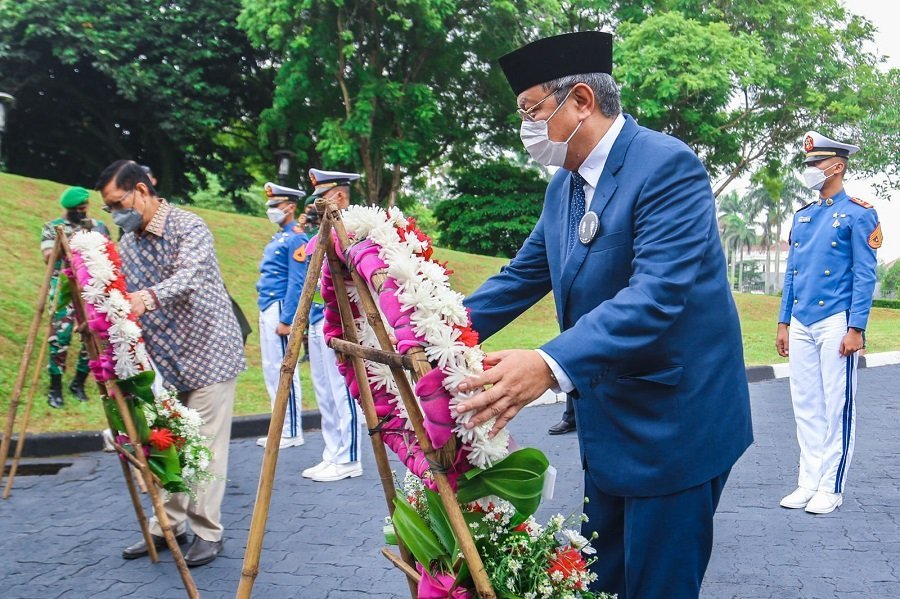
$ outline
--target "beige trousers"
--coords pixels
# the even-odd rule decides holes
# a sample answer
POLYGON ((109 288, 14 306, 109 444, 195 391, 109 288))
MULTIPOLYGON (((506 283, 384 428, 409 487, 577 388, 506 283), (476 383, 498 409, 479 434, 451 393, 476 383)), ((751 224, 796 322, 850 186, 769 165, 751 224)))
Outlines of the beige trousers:
MULTIPOLYGON (((164 506, 176 535, 185 532, 188 523, 196 536, 208 541, 217 541, 222 538, 223 527, 220 521, 221 505, 225 492, 227 480, 228 453, 230 440, 233 408, 237 377, 193 391, 178 393, 179 400, 186 406, 198 411, 204 423, 200 430, 202 435, 209 439, 209 446, 213 454, 209 469, 215 478, 196 489, 196 500, 184 493, 172 493, 164 506)), ((150 521, 151 533, 162 536, 162 531, 155 516, 150 521)))

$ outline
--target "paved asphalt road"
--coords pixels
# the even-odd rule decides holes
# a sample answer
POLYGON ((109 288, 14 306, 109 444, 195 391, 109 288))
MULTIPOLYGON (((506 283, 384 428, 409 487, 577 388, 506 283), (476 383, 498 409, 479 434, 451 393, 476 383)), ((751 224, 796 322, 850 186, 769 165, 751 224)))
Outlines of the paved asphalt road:
MULTIPOLYGON (((778 508, 779 497, 795 488, 797 454, 787 379, 751 384, 756 441, 733 470, 718 511, 715 548, 703 589, 703 598, 900 598, 900 422, 900 365, 861 370, 857 445, 843 506, 831 515, 819 516, 778 508)), ((70 457, 73 464, 54 475, 19 477, 11 499, 0 503, 0 596, 10 599, 109 599, 130 598, 175 599, 186 596, 168 552, 155 565, 146 560, 122 561, 119 551, 140 536, 114 455, 94 453, 70 457)), ((300 478, 299 470, 318 461, 322 447, 321 436, 313 431, 304 446, 282 451, 259 576, 254 588, 254 598, 301 599, 407 596, 404 578, 379 555, 382 521, 386 511, 370 450, 366 452, 364 476, 327 485, 300 478)), ((234 597, 241 567, 262 456, 251 438, 232 442, 230 476, 223 517, 227 535, 224 555, 208 566, 192 570, 204 599, 234 597)), ((541 447, 559 470, 556 499, 545 503, 538 515, 542 521, 555 512, 567 514, 579 508, 582 484, 575 436, 549 437, 544 431, 559 418, 560 405, 529 408, 510 426, 521 444, 541 447)))

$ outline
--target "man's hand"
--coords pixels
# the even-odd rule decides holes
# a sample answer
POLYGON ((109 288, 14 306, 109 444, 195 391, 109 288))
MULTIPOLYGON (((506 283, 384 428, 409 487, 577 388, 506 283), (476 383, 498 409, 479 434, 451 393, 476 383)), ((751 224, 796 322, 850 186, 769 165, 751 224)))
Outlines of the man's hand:
POLYGON ((131 309, 132 313, 139 317, 146 312, 146 307, 139 291, 136 292, 129 294, 128 298, 131 305, 131 309))
POLYGON ((524 406, 537 398, 553 385, 553 380, 549 366, 536 350, 507 350, 487 354, 485 360, 485 371, 482 375, 468 378, 459 385, 458 390, 462 392, 488 385, 493 385, 488 389, 459 404, 457 408, 460 413, 474 410, 475 414, 466 425, 469 429, 496 417, 496 422, 489 434, 491 438, 510 421, 524 406))
POLYGON ((789 357, 789 326, 784 323, 779 323, 777 328, 776 347, 778 354, 782 357, 789 357))
POLYGON ((862 333, 856 330, 851 328, 842 339, 840 349, 840 355, 846 357, 864 348, 864 346, 862 333))
POLYGON ((291 325, 289 325, 279 322, 276 328, 276 334, 280 336, 289 336, 291 332, 291 325))

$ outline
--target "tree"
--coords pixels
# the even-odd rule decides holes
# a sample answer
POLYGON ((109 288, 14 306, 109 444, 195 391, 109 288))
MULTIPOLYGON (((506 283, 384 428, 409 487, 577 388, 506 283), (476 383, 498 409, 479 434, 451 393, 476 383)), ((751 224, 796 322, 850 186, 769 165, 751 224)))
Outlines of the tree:
POLYGON ((503 161, 489 162, 471 169, 458 171, 454 189, 458 197, 441 202, 435 207, 434 214, 437 219, 441 244, 450 248, 484 255, 513 257, 540 217, 547 183, 538 171, 522 169, 515 165, 503 161))
MULTIPOLYGON (((619 25, 614 75, 626 84, 623 89, 624 107, 647 125, 681 137, 698 152, 713 176, 723 177, 714 190, 717 196, 737 177, 762 165, 785 164, 785 147, 799 148, 798 141, 806 130, 857 126, 882 104, 880 98, 889 94, 891 82, 876 76, 879 59, 864 48, 873 38, 874 24, 847 11, 838 0, 610 0, 607 7, 619 25)), ((881 165, 896 159, 885 153, 872 160, 881 165)), ((896 103, 883 114, 888 122, 896 113, 896 103)), ((896 127, 896 121, 874 124, 876 132, 884 125, 896 127)))
POLYGON ((880 97, 876 99, 876 108, 866 115, 855 131, 851 130, 849 138, 856 140, 863 150, 855 156, 849 167, 875 179, 873 184, 877 191, 886 196, 900 185, 900 69, 894 68, 883 74, 875 75, 880 82, 873 87, 878 91, 880 97))
POLYGON ((739 292, 743 289, 744 264, 743 255, 745 248, 749 249, 757 240, 757 235, 753 223, 759 213, 758 206, 751 201, 744 197, 740 197, 736 192, 732 191, 718 199, 718 219, 720 226, 722 242, 726 249, 730 249, 731 281, 733 289, 736 283, 739 292))
POLYGON ((900 260, 895 260, 893 264, 887 270, 881 282, 881 291, 883 296, 890 297, 894 297, 900 288, 900 260))
POLYGON ((241 3, 237 0, 212 3, 195 0, 147 0, 137 3, 99 3, 88 0, 0 0, 0 86, 18 98, 8 137, 9 170, 28 176, 49 178, 74 184, 92 185, 101 169, 117 158, 129 157, 152 165, 164 194, 189 192, 189 173, 203 184, 206 171, 216 173, 229 190, 249 185, 248 166, 260 163, 266 144, 257 144, 255 116, 270 102, 268 74, 257 66, 263 59, 234 24, 241 3))
POLYGON ((775 170, 764 169, 757 172, 752 178, 754 185, 746 196, 748 203, 754 207, 753 211, 762 215, 762 224, 763 230, 762 241, 766 249, 766 257, 763 268, 763 275, 766 293, 771 293, 780 280, 780 260, 782 224, 794 211, 796 206, 803 205, 809 198, 809 192, 793 174, 775 170), (771 247, 774 243, 776 247, 775 254, 775 275, 771 277, 771 247))
POLYGON ((262 132, 280 136, 301 162, 355 170, 364 174, 360 192, 368 204, 394 205, 403 179, 418 172, 443 156, 465 161, 477 144, 484 153, 512 143, 515 131, 509 122, 516 106, 501 73, 491 61, 519 44, 529 22, 537 23, 546 11, 534 12, 532 2, 491 2, 484 0, 424 0, 417 2, 370 0, 347 3, 342 0, 300 0, 274 3, 263 0, 246 0, 239 21, 254 43, 278 57, 277 87, 272 107, 263 113, 262 132))

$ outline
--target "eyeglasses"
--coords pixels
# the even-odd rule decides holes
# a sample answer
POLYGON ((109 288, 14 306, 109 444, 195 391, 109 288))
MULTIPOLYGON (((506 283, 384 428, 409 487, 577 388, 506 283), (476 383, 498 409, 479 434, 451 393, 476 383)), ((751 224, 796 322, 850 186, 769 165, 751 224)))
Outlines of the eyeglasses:
POLYGON ((127 197, 133 194, 137 189, 133 189, 122 196, 118 201, 106 204, 102 208, 103 211, 110 213, 121 208, 123 203, 127 197))
POLYGON ((546 96, 530 107, 526 109, 521 107, 517 109, 517 113, 523 121, 524 120, 534 122, 533 112, 543 103, 558 92, 568 86, 563 86, 555 89, 546 96))

